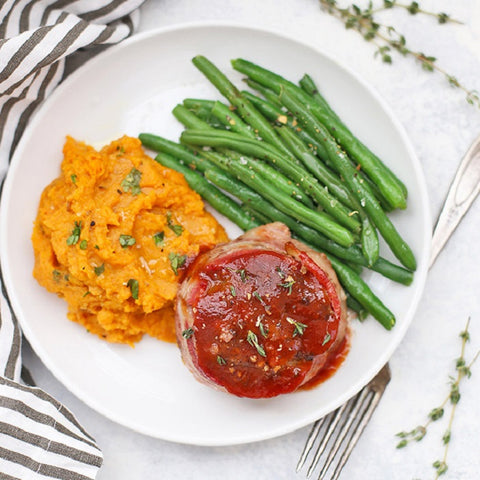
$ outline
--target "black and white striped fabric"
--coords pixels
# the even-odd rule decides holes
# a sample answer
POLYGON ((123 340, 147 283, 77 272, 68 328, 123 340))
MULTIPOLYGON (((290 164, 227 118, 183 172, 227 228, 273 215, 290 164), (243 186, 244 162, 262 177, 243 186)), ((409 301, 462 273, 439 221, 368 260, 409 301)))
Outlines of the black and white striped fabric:
MULTIPOLYGON (((98 50, 127 38, 134 30, 139 18, 138 8, 145 0, 0 0, 0 183, 4 179, 11 157, 29 119, 38 106, 52 91, 73 66, 78 65, 82 57, 94 55, 98 50)), ((0 294, 0 479, 57 479, 80 480, 95 478, 103 460, 102 454, 94 439, 86 432, 67 408, 39 388, 25 384, 21 379, 22 368, 21 355, 21 330, 9 306, 6 293, 3 288, 0 294)))

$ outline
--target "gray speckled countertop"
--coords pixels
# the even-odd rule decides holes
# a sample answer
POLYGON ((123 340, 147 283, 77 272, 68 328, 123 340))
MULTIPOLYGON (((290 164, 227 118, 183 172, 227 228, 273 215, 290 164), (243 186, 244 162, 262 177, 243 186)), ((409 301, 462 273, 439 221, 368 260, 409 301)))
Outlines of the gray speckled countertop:
MULTIPOLYGON (((404 450, 396 450, 394 434, 400 430, 413 427, 424 420, 426 414, 444 398, 448 391, 448 375, 454 371, 453 361, 459 353, 458 335, 469 315, 472 319, 470 357, 480 348, 480 277, 478 270, 480 255, 480 199, 474 205, 429 273, 424 293, 412 325, 390 361, 393 378, 380 404, 343 473, 342 479, 434 479, 432 464, 443 452, 441 441, 444 426, 434 425, 421 443, 404 450)), ((140 30, 193 21, 222 20, 277 30, 319 47, 349 67, 379 92, 408 133, 425 172, 433 222, 437 216, 460 159, 480 130, 480 111, 467 105, 460 92, 449 87, 441 76, 425 73, 409 59, 395 57, 394 65, 388 66, 372 58, 374 49, 321 10, 316 0, 149 0, 142 6, 140 30)), ((211 448, 180 445, 143 436, 105 419, 72 395, 52 376, 37 357, 27 347, 26 362, 38 384, 67 405, 102 447, 106 459, 98 476, 99 480, 202 479, 287 479, 304 478, 304 474, 295 474, 295 466, 309 430, 307 427, 275 439, 247 445, 211 448)), ((427 19, 420 19, 414 24, 407 14, 395 14, 395 23, 419 49, 437 57, 439 63, 469 86, 480 87, 480 3, 469 0, 423 0, 422 6, 446 11, 466 22, 464 26, 439 26, 427 19)), ((472 378, 462 385, 462 394, 453 429, 447 478, 458 480, 472 480, 479 477, 480 465, 480 365, 475 365, 472 378)))

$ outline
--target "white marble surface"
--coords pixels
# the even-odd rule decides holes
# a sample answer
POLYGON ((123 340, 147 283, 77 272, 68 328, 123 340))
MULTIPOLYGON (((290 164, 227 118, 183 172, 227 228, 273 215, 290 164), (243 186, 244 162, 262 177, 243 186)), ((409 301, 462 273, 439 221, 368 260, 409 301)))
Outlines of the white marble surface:
MULTIPOLYGON (((478 274, 480 233, 480 204, 477 200, 430 272, 423 297, 408 333, 390 361, 393 378, 375 414, 342 474, 342 479, 434 479, 432 464, 443 452, 441 437, 445 424, 433 426, 423 441, 404 450, 396 450, 394 434, 400 430, 413 427, 424 420, 426 414, 444 398, 448 391, 448 375, 454 372, 454 360, 458 355, 460 345, 457 335, 470 315, 472 341, 467 351, 470 358, 480 347, 480 278, 478 274)), ((467 105, 460 92, 449 87, 441 76, 422 72, 412 60, 395 57, 394 65, 387 66, 373 58, 374 48, 362 41, 354 32, 346 31, 340 23, 321 11, 316 0, 149 0, 142 9, 141 31, 163 26, 193 21, 224 20, 276 30, 317 46, 347 65, 378 90, 406 129, 425 171, 433 218, 437 216, 460 159, 480 130, 480 111, 467 105)), ((98 476, 98 480, 203 479, 287 479, 304 478, 304 473, 295 474, 295 466, 308 432, 308 427, 276 439, 240 446, 212 448, 179 445, 143 436, 111 422, 90 409, 60 385, 27 347, 26 362, 38 384, 67 405, 99 443, 105 455, 104 465, 98 476)), ((480 3, 469 0, 423 0, 420 5, 449 12, 466 23, 462 26, 439 26, 429 19, 413 19, 401 12, 388 14, 388 21, 394 22, 412 44, 438 58, 438 63, 469 86, 480 88, 480 3)), ((446 479, 473 480, 480 476, 480 364, 474 366, 472 378, 461 385, 462 397, 454 423, 446 479)))

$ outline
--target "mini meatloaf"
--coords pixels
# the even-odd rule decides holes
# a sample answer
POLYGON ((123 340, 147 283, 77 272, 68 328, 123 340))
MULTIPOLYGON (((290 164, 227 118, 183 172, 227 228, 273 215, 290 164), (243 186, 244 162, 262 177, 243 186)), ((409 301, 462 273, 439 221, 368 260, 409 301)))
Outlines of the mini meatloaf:
POLYGON ((331 356, 335 354, 345 339, 347 324, 346 297, 326 256, 313 250, 290 236, 288 228, 280 223, 273 223, 253 229, 231 242, 220 245, 198 256, 191 265, 177 295, 176 314, 176 329, 183 360, 197 379, 209 385, 241 397, 266 398, 294 391, 317 376, 331 356))

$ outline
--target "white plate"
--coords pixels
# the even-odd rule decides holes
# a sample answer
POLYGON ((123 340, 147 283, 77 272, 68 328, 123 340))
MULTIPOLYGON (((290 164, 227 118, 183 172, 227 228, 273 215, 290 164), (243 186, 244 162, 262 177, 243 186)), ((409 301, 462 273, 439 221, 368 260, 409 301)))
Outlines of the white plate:
MULTIPOLYGON (((352 73, 318 50, 274 33, 233 25, 201 24, 174 27, 136 36, 98 56, 70 76, 45 103, 30 124, 17 149, 4 188, 1 209, 1 261, 7 289, 14 309, 27 338, 42 361, 65 386, 94 409, 115 421, 145 434, 178 442, 203 445, 226 445, 255 441, 281 435, 303 426, 328 413, 351 397, 379 371, 402 339, 413 316, 425 282, 431 229, 424 178, 412 148, 402 128, 376 93, 352 73), (59 172, 62 147, 67 134, 95 145, 101 145, 123 134, 136 135, 142 131, 151 132, 177 139, 181 128, 170 113, 175 103, 188 96, 218 97, 216 92, 189 61, 198 53, 209 57, 238 84, 241 77, 230 68, 229 60, 238 57, 249 58, 295 81, 308 71, 318 83, 334 108, 359 137, 384 159, 409 187, 409 209, 392 215, 395 223, 413 249, 419 264, 413 285, 409 287, 398 285, 378 275, 367 273, 365 279, 397 316, 397 326, 388 333, 372 317, 362 324, 353 321, 352 347, 347 359, 335 375, 317 388, 267 400, 240 399, 198 384, 182 364, 177 346, 145 338, 135 348, 109 344, 88 333, 81 327, 67 320, 65 303, 38 285, 32 276, 33 256, 30 238, 39 198, 43 189, 59 172)), ((230 233, 236 235, 239 231, 230 227, 230 233)))

